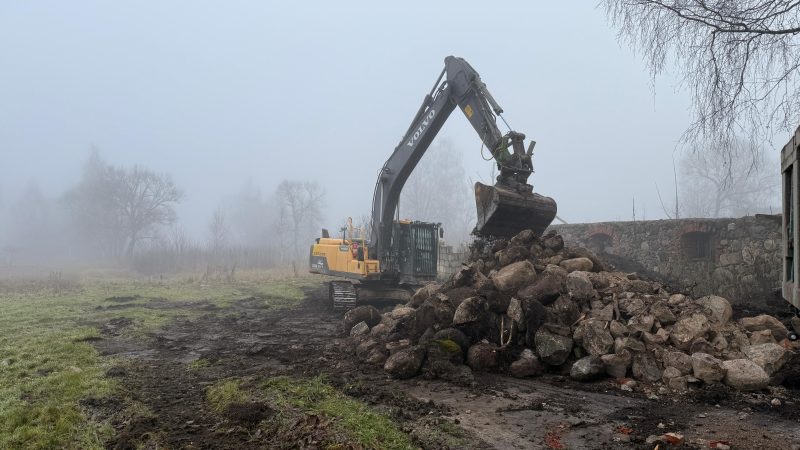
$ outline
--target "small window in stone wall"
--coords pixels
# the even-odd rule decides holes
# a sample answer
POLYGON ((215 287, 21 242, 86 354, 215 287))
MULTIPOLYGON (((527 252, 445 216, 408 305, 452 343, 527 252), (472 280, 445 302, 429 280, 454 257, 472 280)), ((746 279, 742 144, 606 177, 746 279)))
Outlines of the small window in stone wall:
POLYGON ((603 233, 597 233, 589 236, 589 245, 592 250, 597 253, 602 253, 613 254, 613 238, 607 234, 603 233))
POLYGON ((711 234, 703 232, 689 232, 682 235, 681 241, 685 257, 697 260, 707 260, 712 258, 711 234))

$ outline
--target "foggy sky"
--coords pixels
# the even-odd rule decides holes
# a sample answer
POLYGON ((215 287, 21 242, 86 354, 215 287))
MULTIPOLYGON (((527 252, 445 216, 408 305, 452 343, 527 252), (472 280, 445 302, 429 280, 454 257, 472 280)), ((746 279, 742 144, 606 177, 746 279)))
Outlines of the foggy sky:
MULTIPOLYGON (((590 2, 397 2, 393 6, 368 2, 219 2, 197 1, 143 2, 0 2, 0 188, 8 202, 28 180, 36 179, 46 194, 54 196, 75 183, 92 144, 113 165, 139 164, 170 174, 187 195, 177 212, 190 230, 202 234, 212 212, 226 196, 238 192, 249 178, 268 193, 283 179, 316 180, 328 191, 327 224, 335 228, 345 216, 368 214, 376 173, 398 142, 442 68, 445 55, 463 56, 481 75, 513 127, 536 141, 534 190, 557 199, 560 216, 571 222, 631 219, 631 198, 636 197, 638 218, 663 218, 654 183, 665 193, 672 189, 672 158, 678 139, 690 121, 688 95, 676 91, 676 79, 659 78, 654 90, 642 60, 618 43, 602 12, 590 2)), ((492 164, 480 158, 480 140, 457 110, 439 134, 462 148, 468 175, 488 182, 492 164)))

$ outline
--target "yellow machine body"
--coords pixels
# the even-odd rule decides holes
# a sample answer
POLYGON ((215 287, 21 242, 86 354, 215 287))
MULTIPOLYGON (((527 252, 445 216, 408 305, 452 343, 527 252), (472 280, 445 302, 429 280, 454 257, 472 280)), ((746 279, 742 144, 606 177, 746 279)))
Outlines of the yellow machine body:
POLYGON ((370 259, 366 243, 361 239, 350 240, 338 238, 320 238, 311 246, 310 259, 310 272, 314 273, 351 278, 366 278, 371 274, 380 274, 379 260, 370 259))

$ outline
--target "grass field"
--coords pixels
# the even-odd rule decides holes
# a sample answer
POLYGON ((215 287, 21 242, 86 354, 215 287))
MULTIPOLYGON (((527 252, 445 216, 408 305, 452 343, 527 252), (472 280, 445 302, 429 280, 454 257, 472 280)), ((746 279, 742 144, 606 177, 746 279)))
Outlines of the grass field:
POLYGON ((35 281, 0 281, 0 448, 102 448, 113 432, 108 420, 89 420, 80 406, 81 399, 106 396, 115 392, 115 382, 105 377, 104 372, 115 363, 109 358, 100 357, 89 341, 99 335, 99 327, 112 318, 126 317, 133 321, 133 326, 126 328, 125 333, 142 336, 147 332, 165 324, 176 315, 190 316, 198 313, 189 308, 146 308, 146 302, 154 298, 179 305, 183 302, 207 301, 225 310, 234 300, 256 295, 270 306, 278 308, 289 307, 304 297, 304 289, 320 283, 318 278, 293 278, 267 273, 242 274, 235 282, 202 282, 190 276, 156 281, 78 276, 66 281, 60 278, 35 281), (123 311, 107 308, 115 304, 113 297, 131 297, 123 311))

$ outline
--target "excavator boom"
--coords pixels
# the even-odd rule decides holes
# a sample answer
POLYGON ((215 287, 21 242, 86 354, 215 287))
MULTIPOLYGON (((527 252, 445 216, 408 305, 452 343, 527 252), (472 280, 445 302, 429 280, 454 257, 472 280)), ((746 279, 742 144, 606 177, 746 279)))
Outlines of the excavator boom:
POLYGON ((554 200, 534 193, 528 179, 533 171, 532 162, 533 141, 526 151, 524 144, 525 135, 511 130, 503 135, 496 122, 504 110, 492 96, 476 71, 462 58, 448 56, 445 60, 445 68, 439 76, 431 92, 427 95, 407 131, 382 169, 375 187, 372 212, 372 245, 384 271, 396 270, 397 255, 392 245, 392 229, 402 186, 456 106, 460 109, 491 153, 497 164, 500 173, 493 187, 477 183, 475 189, 477 212, 476 234, 487 236, 509 237, 525 229, 532 229, 540 235, 554 219, 557 207, 554 200))

